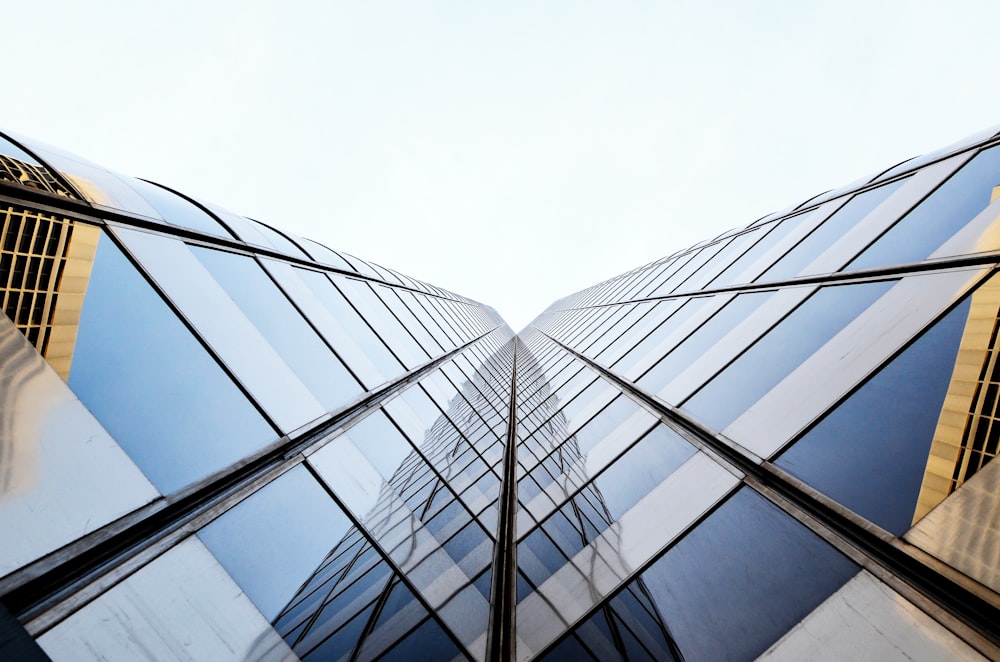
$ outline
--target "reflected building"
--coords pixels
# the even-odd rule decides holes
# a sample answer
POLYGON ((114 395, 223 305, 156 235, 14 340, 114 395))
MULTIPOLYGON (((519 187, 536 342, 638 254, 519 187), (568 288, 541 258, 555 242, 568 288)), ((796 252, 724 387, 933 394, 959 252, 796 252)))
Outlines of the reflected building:
POLYGON ((995 129, 822 194, 559 300, 517 334, 489 306, 150 182, 132 178, 28 139, 0 134, 0 192, 3 214, 0 272, 5 314, 0 324, 0 658, 71 660, 472 660, 963 659, 1000 659, 1000 488, 997 339, 1000 316, 1000 201, 1000 136, 995 129))

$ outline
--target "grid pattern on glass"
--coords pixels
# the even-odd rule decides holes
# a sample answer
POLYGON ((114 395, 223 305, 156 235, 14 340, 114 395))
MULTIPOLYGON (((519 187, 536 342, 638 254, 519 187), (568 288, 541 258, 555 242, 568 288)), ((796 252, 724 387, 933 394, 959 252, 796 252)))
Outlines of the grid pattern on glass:
MULTIPOLYGON (((647 596, 660 623, 672 642, 671 650, 679 652, 682 659, 754 659, 858 572, 858 567, 800 524, 755 493, 744 487, 669 549, 630 585, 631 593, 647 596)), ((611 658, 629 659, 625 640, 594 639, 592 632, 581 639, 591 651, 595 643, 615 652, 611 658)))

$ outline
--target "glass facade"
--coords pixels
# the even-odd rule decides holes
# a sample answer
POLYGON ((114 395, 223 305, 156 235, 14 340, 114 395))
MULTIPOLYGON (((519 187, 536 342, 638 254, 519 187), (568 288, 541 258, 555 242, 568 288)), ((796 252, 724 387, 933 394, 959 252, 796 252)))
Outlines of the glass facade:
POLYGON ((989 659, 1000 659, 1000 483, 1000 350, 1000 156, 992 134, 908 162, 560 299, 517 334, 488 306, 147 181, 120 175, 46 145, 0 133, 0 358, 0 659, 107 660, 470 660, 989 659))

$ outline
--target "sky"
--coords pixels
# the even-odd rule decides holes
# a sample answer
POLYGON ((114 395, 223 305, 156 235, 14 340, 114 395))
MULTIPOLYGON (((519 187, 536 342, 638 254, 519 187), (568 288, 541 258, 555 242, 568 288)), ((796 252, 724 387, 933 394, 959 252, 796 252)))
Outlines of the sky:
POLYGON ((491 305, 518 331, 553 300, 878 170, 1000 123, 999 2, 889 1, 543 2, 281 2, 189 0, 118 2, 52 0, 4 7, 5 101, 0 109, 0 128, 61 147, 119 172, 148 179, 491 305))

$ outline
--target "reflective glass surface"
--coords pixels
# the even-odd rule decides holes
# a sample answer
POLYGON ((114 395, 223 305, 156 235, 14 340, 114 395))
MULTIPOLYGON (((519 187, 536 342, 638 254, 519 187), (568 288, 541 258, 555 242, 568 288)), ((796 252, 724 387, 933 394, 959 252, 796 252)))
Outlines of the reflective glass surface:
POLYGON ((2 136, 0 136, 0 154, 12 157, 20 161, 37 166, 43 165, 22 149, 2 136))
POLYGON ((226 230, 212 217, 194 204, 173 192, 152 183, 137 178, 129 178, 124 180, 149 203, 167 222, 184 227, 227 238, 232 238, 231 234, 226 230))
POLYGON ((696 331, 685 339, 643 375, 636 383, 648 391, 657 392, 685 368, 732 329, 734 325, 746 317, 772 295, 772 291, 741 294, 736 297, 696 331))
POLYGON ((906 182, 902 179, 858 194, 853 197, 821 225, 784 256, 772 267, 756 280, 765 282, 788 279, 800 274, 804 268, 837 240, 855 226, 866 216, 906 182))
POLYGON ((277 231, 265 224, 251 219, 247 219, 252 223, 258 231, 264 235, 275 248, 289 255, 302 258, 309 258, 304 252, 283 234, 277 231))
POLYGON ((360 395, 363 391, 360 385, 268 277, 258 264, 250 258, 220 251, 193 247, 192 252, 206 267, 250 320, 328 411, 334 410, 360 395))
POLYGON ((989 205, 995 187, 1000 186, 1000 145, 979 153, 883 235, 845 268, 845 270, 871 268, 885 265, 918 261, 926 258, 974 217, 989 205))
POLYGON ((684 659, 693 660, 753 659, 852 577, 859 568, 809 530, 745 487, 709 516, 639 577, 684 659))
POLYGON ((346 278, 334 277, 333 279, 336 285, 371 327, 375 329, 385 342, 408 369, 415 367, 430 359, 429 355, 419 345, 408 330, 400 323, 368 283, 346 278))
POLYGON ((871 283, 824 287, 819 290, 683 404, 682 408, 718 431, 723 429, 783 378, 802 363, 819 348, 892 286, 893 280, 871 283))
POLYGON ((245 457, 278 437, 276 433, 107 236, 101 236, 83 308, 69 385, 160 491, 169 493, 245 457))
MULTIPOLYGON (((295 269, 296 272, 333 316, 337 324, 345 330, 350 337, 362 350, 366 359, 374 365, 382 379, 386 380, 403 372, 403 366, 371 328, 348 303, 325 274, 304 269, 295 269)), ((345 359, 350 366, 352 358, 349 354, 345 359)), ((368 383, 369 387, 376 385, 368 383)))
POLYGON ((910 528, 935 428, 949 384, 970 305, 966 299, 796 442, 776 460, 776 464, 862 516, 897 535, 910 528))
POLYGON ((348 531, 350 522, 328 495, 304 467, 299 466, 287 472, 225 513, 198 533, 200 538, 269 620, 274 619, 348 531))

